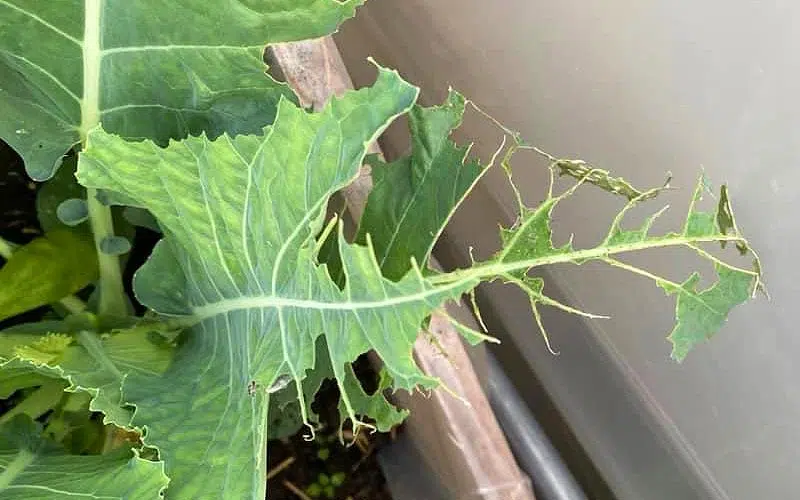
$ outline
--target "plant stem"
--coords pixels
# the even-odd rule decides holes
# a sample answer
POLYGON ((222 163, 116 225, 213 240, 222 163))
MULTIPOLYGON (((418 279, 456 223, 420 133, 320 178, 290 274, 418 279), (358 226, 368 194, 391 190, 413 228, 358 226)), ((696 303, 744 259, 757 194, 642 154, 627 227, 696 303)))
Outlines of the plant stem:
POLYGON ((55 406, 58 402, 63 392, 64 386, 60 380, 53 380, 47 382, 30 394, 21 402, 0 417, 0 425, 5 424, 19 414, 25 414, 35 419, 42 415, 55 406))
MULTIPOLYGON (((88 211, 98 257, 100 278, 99 283, 99 292, 98 315, 126 316, 127 310, 121 270, 117 256, 105 254, 101 249, 101 243, 104 239, 114 236, 113 220, 110 208, 102 204, 97 198, 97 191, 89 188, 87 196, 88 211)), ((81 143, 85 148, 88 133, 100 124, 100 71, 102 55, 100 26, 102 15, 102 0, 84 0, 83 73, 83 94, 81 102, 82 123, 80 127, 81 143)))
POLYGON ((87 304, 74 295, 69 295, 59 300, 59 303, 64 307, 72 314, 77 314, 83 312, 87 309, 87 304))
MULTIPOLYGON (((495 277, 521 270, 527 270, 535 267, 563 263, 578 263, 589 260, 606 258, 611 255, 664 247, 679 246, 688 246, 692 244, 725 241, 737 242, 742 240, 741 236, 729 235, 719 235, 691 237, 680 235, 673 236, 607 246, 603 245, 593 248, 552 254, 518 261, 504 262, 492 262, 429 277, 429 281, 435 284, 443 284, 495 277)), ((738 269, 743 272, 747 272, 757 276, 758 272, 738 269)))
POLYGON ((104 253, 101 249, 101 243, 106 238, 114 236, 113 220, 110 207, 105 206, 96 199, 97 191, 89 188, 87 200, 89 217, 98 258, 99 272, 99 290, 98 315, 103 316, 125 316, 127 312, 121 269, 117 256, 104 253))

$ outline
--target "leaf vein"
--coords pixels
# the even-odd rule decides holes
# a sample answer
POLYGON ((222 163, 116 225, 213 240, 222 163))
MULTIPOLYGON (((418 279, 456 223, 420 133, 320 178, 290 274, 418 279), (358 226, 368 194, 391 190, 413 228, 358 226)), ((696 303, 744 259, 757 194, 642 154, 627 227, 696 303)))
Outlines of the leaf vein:
POLYGON ((83 41, 68 34, 42 18, 35 14, 20 7, 5 0, 0 0, 0 5, 4 5, 11 9, 16 11, 32 19, 56 33, 79 46, 83 45, 83 41))

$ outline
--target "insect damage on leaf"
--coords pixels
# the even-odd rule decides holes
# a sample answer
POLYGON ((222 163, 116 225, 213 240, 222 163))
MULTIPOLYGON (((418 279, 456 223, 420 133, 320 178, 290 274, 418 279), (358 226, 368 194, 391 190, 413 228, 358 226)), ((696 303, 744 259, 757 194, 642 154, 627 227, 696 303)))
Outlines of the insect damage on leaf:
MULTIPOLYGON (((732 308, 752 298, 756 291, 764 291, 759 259, 739 230, 734 219, 727 188, 723 184, 715 211, 706 212, 697 208, 705 193, 710 193, 708 180, 701 174, 694 192, 684 226, 680 231, 661 235, 650 235, 651 228, 666 207, 651 214, 639 228, 623 229, 624 216, 633 208, 656 197, 669 186, 669 178, 664 185, 644 190, 636 188, 622 178, 613 177, 608 171, 589 167, 583 162, 561 160, 523 143, 514 135, 514 141, 502 163, 508 173, 511 156, 520 149, 531 149, 550 160, 550 182, 545 200, 535 208, 525 207, 514 183, 520 210, 519 218, 512 227, 501 229, 502 248, 493 258, 462 273, 479 273, 490 279, 499 279, 516 285, 530 297, 533 315, 549 349, 553 351, 538 308, 540 303, 589 318, 605 317, 578 310, 544 295, 544 280, 528 276, 529 272, 541 266, 566 263, 581 264, 590 261, 599 261, 651 279, 670 295, 676 295, 676 326, 668 338, 673 345, 672 358, 681 362, 693 346, 709 338, 721 328, 732 308), (559 247, 553 246, 550 224, 554 208, 587 183, 629 199, 627 203, 614 219, 603 241, 593 248, 574 249, 571 241, 559 247), (701 275, 694 273, 683 283, 676 283, 619 259, 625 254, 663 247, 685 247, 713 264, 718 280, 706 290, 695 290, 701 275), (731 264, 702 247, 708 243, 719 243, 723 249, 732 241, 741 255, 751 255, 751 268, 745 268, 731 264), (573 185, 560 194, 554 195, 554 180, 557 175, 568 175, 576 179, 573 185)), ((460 276, 460 272, 440 279, 444 281, 460 276)))
POLYGON ((368 145, 397 117, 413 105, 419 90, 403 81, 395 72, 381 69, 374 85, 334 99, 319 113, 309 113, 284 100, 279 106, 276 121, 259 136, 192 137, 163 148, 149 142, 129 142, 99 130, 91 133, 76 176, 84 186, 109 192, 110 200, 125 200, 147 209, 157 220, 165 235, 135 278, 134 289, 140 301, 156 312, 195 318, 195 323, 179 350, 180 363, 173 364, 164 375, 148 377, 136 372, 125 377, 125 399, 136 407, 133 424, 148 427, 146 442, 159 448, 173 482, 170 490, 186 497, 197 493, 198 488, 215 488, 222 496, 239 496, 264 488, 260 478, 234 483, 225 480, 232 459, 248 470, 257 470, 266 433, 263 424, 271 395, 266 391, 247 391, 251 381, 268 388, 284 376, 292 380, 304 422, 309 422, 302 381, 316 365, 316 338, 325 334, 326 356, 341 393, 341 402, 354 427, 369 425, 358 418, 362 397, 348 381, 348 364, 370 348, 382 357, 395 388, 433 387, 437 381, 421 373, 410 354, 422 320, 444 301, 455 298, 478 283, 473 277, 443 286, 432 286, 416 266, 395 282, 383 278, 370 237, 365 246, 346 243, 340 230, 337 236, 338 253, 346 282, 341 289, 317 262, 317 241, 329 197, 355 179, 368 145), (169 460, 198 446, 193 433, 174 433, 174 429, 222 429, 202 445, 214 455, 227 457, 224 463, 209 459, 198 464, 169 460), (222 424, 226 413, 241 415, 237 422, 222 424), (235 435, 253 446, 230 446, 235 435), (198 466, 204 469, 202 485, 196 479, 198 466), (187 395, 184 386, 196 388, 187 395), (195 367, 206 367, 199 376, 195 367))
POLYGON ((434 245, 447 222, 487 169, 474 159, 468 160, 469 148, 456 145, 448 136, 461 124, 467 100, 459 93, 451 90, 443 105, 426 108, 416 104, 409 113, 409 132, 412 139, 412 153, 388 164, 373 156, 367 159, 372 168, 374 186, 370 192, 364 212, 360 220, 356 241, 364 245, 367 233, 371 236, 377 259, 385 277, 397 280, 410 270, 412 257, 419 263, 426 263, 434 245))
MULTIPOLYGON (((426 108, 415 103, 420 90, 382 67, 374 85, 333 99, 319 112, 299 108, 291 90, 263 74, 263 44, 331 34, 364 0, 304 0, 222 8, 194 0, 167 2, 109 2, 89 0, 72 10, 54 2, 0 3, 0 25, 16 27, 0 40, 0 100, 7 114, 0 122, 0 135, 24 157, 28 173, 37 180, 51 178, 69 149, 78 152, 40 193, 37 210, 46 236, 18 249, 0 272, 0 319, 56 301, 72 306, 52 309, 66 318, 16 326, 0 336, 0 397, 23 391, 57 393, 51 409, 68 390, 63 407, 103 413, 103 424, 114 424, 143 441, 97 457, 70 457, 39 438, 44 431, 29 419, 17 418, 0 426, 0 455, 15 461, 29 482, 3 474, 0 491, 14 499, 57 485, 73 496, 159 498, 169 480, 168 498, 265 498, 265 440, 317 421, 311 403, 324 378, 337 382, 341 425, 389 430, 408 415, 389 402, 388 391, 434 388, 439 382, 419 370, 411 348, 432 313, 486 281, 499 280, 518 286, 529 296, 533 317, 552 351, 539 309, 546 305, 589 318, 600 318, 549 298, 545 280, 533 274, 540 266, 598 261, 650 278, 676 301, 676 325, 669 337, 676 360, 720 329, 731 309, 762 289, 760 263, 736 225, 727 189, 722 186, 715 213, 696 208, 709 183, 701 177, 683 228, 673 233, 651 235, 652 226, 663 210, 654 212, 636 229, 623 228, 625 214, 670 186, 644 190, 582 161, 557 159, 522 142, 518 134, 497 123, 513 140, 500 163, 511 179, 510 159, 519 150, 533 149, 550 161, 551 182, 544 202, 528 208, 512 181, 520 211, 517 222, 501 231, 502 246, 491 259, 449 273, 428 268, 433 246, 458 207, 503 151, 507 138, 487 165, 469 157, 470 149, 451 140, 470 102, 452 89, 444 103, 426 108), (325 219, 329 199, 357 177, 369 144, 400 115, 408 114, 411 154, 387 163, 374 156, 367 158, 375 182, 352 243, 345 239, 343 225, 325 219), (552 210, 588 184, 628 200, 599 244, 588 248, 552 244, 552 210), (670 246, 685 247, 713 263, 718 280, 701 291, 699 273, 677 283, 620 260, 626 253, 670 246), (132 280, 134 294, 149 311, 144 319, 115 318, 125 301, 116 255, 131 250, 134 224, 163 236, 132 280), (356 376, 352 362, 369 350, 384 361, 377 390, 368 394, 356 376), (730 243, 753 260, 753 270, 728 264, 705 248, 708 243, 730 243), (99 307, 71 296, 98 277, 99 307), (555 195, 554 178, 572 177, 574 185, 555 195), (124 205, 123 217, 113 220, 107 205, 124 205), (73 183, 76 155, 81 186, 73 183)), ((450 319, 469 343, 496 340, 450 319)), ((48 430, 55 433, 64 422, 53 419, 48 430)))

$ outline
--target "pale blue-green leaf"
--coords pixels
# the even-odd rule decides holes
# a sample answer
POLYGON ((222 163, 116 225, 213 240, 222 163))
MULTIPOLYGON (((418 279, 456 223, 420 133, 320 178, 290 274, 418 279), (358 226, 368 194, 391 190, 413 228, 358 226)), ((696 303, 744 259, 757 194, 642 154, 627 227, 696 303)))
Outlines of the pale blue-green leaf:
POLYGON ((134 207, 125 207, 123 211, 123 216, 128 222, 134 226, 148 229, 154 232, 160 233, 161 231, 155 218, 145 209, 134 207))
MULTIPOLYGON (((377 389, 372 393, 368 394, 364 389, 353 370, 351 365, 348 365, 345 383, 346 390, 351 397, 351 404, 356 414, 360 416, 365 416, 372 419, 377 430, 381 432, 388 432, 395 426, 401 424, 410 412, 405 409, 398 409, 386 399, 385 392, 393 387, 393 380, 386 369, 380 369, 377 389)), ((345 424, 344 420, 347 416, 348 410, 345 406, 344 401, 340 401, 339 407, 341 418, 340 427, 345 424)))
POLYGON ((118 236, 113 236, 109 237, 105 237, 100 243, 99 248, 103 253, 110 255, 122 255, 128 253, 132 247, 131 243, 127 238, 118 236))
POLYGON ((55 373, 41 373, 31 367, 29 363, 17 359, 8 361, 4 361, 0 357, 0 399, 7 399, 15 392, 22 389, 33 388, 41 385, 56 378, 55 373))
POLYGON ((88 206, 86 200, 77 198, 70 198, 61 202, 56 209, 56 214, 59 220, 64 224, 68 226, 76 226, 86 221, 89 217, 88 206))
MULTIPOLYGON (((135 292, 144 304, 160 313, 186 315, 197 320, 164 376, 128 375, 124 387, 125 400, 136 406, 134 425, 147 427, 146 443, 158 448, 172 480, 169 494, 177 498, 264 498, 264 456, 269 388, 287 377, 294 379, 303 413, 306 409, 300 382, 315 365, 316 338, 325 334, 329 358, 340 389, 344 388, 346 364, 372 348, 382 357, 397 387, 411 390, 418 385, 432 387, 436 381, 418 370, 411 353, 420 323, 434 308, 477 284, 473 278, 435 288, 415 269, 397 283, 382 278, 372 247, 350 245, 339 235, 338 244, 347 285, 341 290, 315 258, 316 241, 330 196, 356 178, 368 145, 398 116, 412 107, 418 91, 393 72, 381 69, 375 85, 330 101, 320 113, 309 113, 284 100, 279 106, 275 123, 260 136, 192 137, 163 149, 148 141, 133 144, 99 130, 91 133, 77 173, 83 185, 116 193, 154 214, 165 235, 135 279, 135 292)), ((345 389, 342 397, 351 419, 360 424, 345 389)))
MULTIPOLYGON (((411 269, 413 259, 422 266, 426 264, 434 244, 455 210, 486 170, 476 161, 465 161, 469 148, 456 146, 449 138, 451 132, 461 124, 466 102, 461 94, 452 90, 443 105, 426 108, 416 104, 409 113, 409 129, 412 141, 412 154, 387 164, 372 155, 366 158, 372 169, 373 186, 360 221, 356 241, 364 244, 369 233, 383 276, 393 280, 399 279, 411 269)), ((365 394, 354 375, 348 375, 346 383, 352 385, 350 392, 359 395, 356 414, 374 417, 378 430, 387 430, 401 421, 407 415, 390 404, 381 392, 370 395, 365 394)), ((324 243, 321 261, 327 264, 337 282, 342 285, 341 267, 335 238, 330 238, 324 243)), ((304 384, 306 396, 315 394, 321 382, 307 380, 304 384)), ((467 329, 459 329, 472 342, 489 338, 484 335, 475 335, 467 329)), ((348 417, 346 409, 342 408, 342 422, 348 417)))
MULTIPOLYGON (((347 363, 343 384, 344 390, 349 397, 352 410, 357 417, 368 419, 374 422, 374 426, 378 431, 385 432, 404 421, 409 411, 396 408, 386 397, 385 393, 392 385, 392 378, 385 369, 380 370, 377 390, 371 393, 365 391, 354 371, 351 363, 347 363)), ((281 428, 269 431, 271 437, 295 433, 303 424, 302 415, 297 406, 297 396, 295 387, 291 386, 273 396, 271 400, 270 426, 277 424, 281 428)), ((306 410, 309 415, 317 415, 312 406, 315 396, 326 379, 335 379, 335 375, 327 355, 328 347, 322 337, 317 341, 316 366, 308 372, 302 383, 306 406, 306 410)), ((340 398, 339 407, 339 425, 341 429, 351 417, 344 400, 340 398)), ((313 425, 319 424, 314 420, 313 425)))
POLYGON ((16 334, 13 355, 4 360, 0 357, 0 374, 8 378, 8 385, 32 378, 50 378, 63 379, 69 383, 67 390, 88 392, 92 397, 90 409, 104 412, 104 420, 122 426, 130 426, 131 409, 122 399, 122 385, 124 378, 133 373, 151 376, 163 373, 173 358, 174 349, 148 334, 162 326, 143 323, 133 327, 102 336, 86 331, 76 333, 40 336, 16 334), (21 343, 28 336, 29 342, 21 343))
POLYGON ((4 111, 0 124, 0 136, 23 157, 29 174, 39 181, 50 177, 61 162, 64 154, 102 120, 105 129, 132 138, 149 138, 166 145, 166 140, 204 131, 211 136, 256 132, 273 119, 279 97, 293 97, 289 89, 266 76, 262 57, 265 44, 318 37, 332 33, 342 21, 352 16, 363 0, 272 0, 268 1, 240 0, 223 3, 200 0, 145 0, 128 2, 104 0, 1 0, 0 5, 0 105, 4 111))
POLYGON ((163 470, 163 463, 143 460, 130 450, 121 450, 103 455, 85 456, 69 455, 58 445, 42 438, 38 425, 26 416, 18 416, 9 423, 0 428, 0 496, 5 500, 49 500, 74 498, 118 500, 130 499, 143 500, 159 500, 169 481, 163 470))

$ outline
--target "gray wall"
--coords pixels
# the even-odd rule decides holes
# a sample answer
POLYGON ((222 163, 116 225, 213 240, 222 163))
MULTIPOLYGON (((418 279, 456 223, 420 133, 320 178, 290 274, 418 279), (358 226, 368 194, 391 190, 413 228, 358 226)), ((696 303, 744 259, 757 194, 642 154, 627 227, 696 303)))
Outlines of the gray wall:
MULTIPOLYGON (((545 2, 540 0, 371 0, 336 38, 357 85, 369 83, 375 74, 365 57, 370 54, 424 88, 423 103, 439 102, 451 84, 530 141, 556 155, 582 158, 645 185, 662 182, 665 171, 672 171, 681 190, 667 198, 674 211, 664 222, 678 224, 698 170, 703 166, 713 181, 729 183, 740 226, 756 245, 765 263, 772 302, 761 299, 735 311, 721 334, 692 353, 681 366, 669 361, 666 337, 673 323, 673 304, 652 283, 598 266, 556 269, 549 273, 551 291, 590 311, 610 314, 614 319, 585 323, 554 312, 546 315, 557 357, 548 354, 527 312, 525 297, 499 286, 483 295, 516 358, 507 357, 523 392, 527 386, 524 370, 531 370, 615 494, 623 499, 726 498, 739 500, 796 498, 800 487, 796 467, 800 437, 800 393, 794 388, 800 378, 800 344, 789 316, 800 297, 799 270, 792 257, 799 242, 796 211, 800 138, 800 5, 797 1, 627 0, 545 2)), ((485 255, 496 248, 496 222, 510 223, 514 206, 502 175, 496 172, 485 181, 447 231, 440 253, 446 262, 463 262, 469 244, 485 255)), ((620 203, 589 191, 557 211, 556 240, 576 232, 576 244, 588 244, 600 237, 620 203)), ((542 198, 546 167, 538 158, 519 155, 515 176, 531 204, 542 198)), ((686 253, 667 252, 634 259, 678 280, 697 261, 686 253)), ((475 150, 486 158, 500 137, 497 131, 473 116, 464 127, 463 137, 480 138, 475 150)), ((384 143, 389 154, 402 152, 407 144, 395 128, 384 143)))

